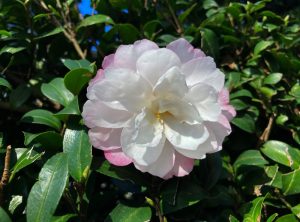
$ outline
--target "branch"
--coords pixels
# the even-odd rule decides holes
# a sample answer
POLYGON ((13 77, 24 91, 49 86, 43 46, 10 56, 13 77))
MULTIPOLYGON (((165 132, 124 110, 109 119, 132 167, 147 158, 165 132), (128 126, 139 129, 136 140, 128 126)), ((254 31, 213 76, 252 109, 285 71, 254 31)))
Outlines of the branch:
POLYGON ((174 11, 169 2, 169 0, 166 0, 167 5, 169 10, 176 25, 176 29, 177 33, 181 35, 183 34, 183 30, 179 21, 174 11))
POLYGON ((259 140, 257 146, 258 147, 262 144, 266 142, 269 138, 273 124, 275 117, 274 113, 273 115, 272 113, 271 116, 270 115, 269 120, 267 126, 259 138, 259 140))
POLYGON ((9 172, 10 161, 11 153, 11 147, 9 144, 6 149, 6 154, 5 159, 4 168, 2 176, 0 183, 0 206, 4 205, 3 204, 3 192, 4 188, 7 184, 9 180, 10 175, 9 172))

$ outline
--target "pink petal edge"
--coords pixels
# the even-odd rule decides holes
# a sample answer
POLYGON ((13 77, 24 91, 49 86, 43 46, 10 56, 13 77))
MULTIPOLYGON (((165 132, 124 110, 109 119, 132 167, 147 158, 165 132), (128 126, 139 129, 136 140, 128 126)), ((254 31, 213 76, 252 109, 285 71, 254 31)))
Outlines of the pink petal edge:
POLYGON ((104 153, 105 158, 112 164, 118 166, 125 166, 130 164, 131 162, 132 164, 132 160, 129 158, 123 153, 121 148, 117 149, 111 150, 105 150, 104 153))

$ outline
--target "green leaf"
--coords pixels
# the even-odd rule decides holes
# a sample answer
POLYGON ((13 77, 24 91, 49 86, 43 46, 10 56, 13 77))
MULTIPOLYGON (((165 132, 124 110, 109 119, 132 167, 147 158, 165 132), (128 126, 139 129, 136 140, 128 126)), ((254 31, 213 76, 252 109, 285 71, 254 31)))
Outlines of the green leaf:
POLYGON ((12 90, 12 87, 10 83, 5 79, 4 78, 0 78, 0 86, 3 86, 11 90, 12 90))
POLYGON ((248 105, 250 104, 246 103, 240 99, 234 99, 230 101, 230 104, 234 106, 232 107, 236 108, 234 109, 238 111, 241 110, 246 109, 250 106, 248 105))
POLYGON ((261 41, 257 43, 254 49, 254 56, 260 55, 259 54, 270 46, 274 43, 273 41, 269 41, 261 40, 261 41))
POLYGON ((62 61, 65 66, 70 70, 81 68, 89 70, 91 72, 93 72, 93 66, 94 64, 89 62, 88 60, 84 59, 79 60, 63 59, 62 61))
POLYGON ((151 217, 151 211, 150 207, 133 207, 127 206, 121 203, 120 203, 110 212, 108 216, 105 220, 105 222, 141 222, 150 221, 151 217))
POLYGON ((48 32, 42 34, 35 38, 36 39, 40 39, 51 36, 56 35, 63 32, 63 28, 61 27, 57 27, 52 30, 48 32))
POLYGON ((74 96, 66 87, 64 83, 64 79, 62 78, 55 78, 48 83, 44 83, 42 84, 41 89, 42 93, 48 98, 64 106, 65 106, 69 105, 74 98, 74 96))
POLYGON ((276 164, 275 166, 269 166, 265 167, 265 171, 267 176, 272 179, 270 181, 265 184, 271 186, 281 189, 282 187, 282 175, 280 171, 279 173, 279 168, 276 164))
POLYGON ((219 58, 219 45, 217 36, 212 30, 204 28, 204 29, 201 30, 201 37, 202 35, 201 43, 201 47, 207 54, 211 56, 216 60, 219 58))
POLYGON ((11 37, 12 35, 12 33, 6 30, 0 30, 0 36, 5 36, 2 38, 11 37))
POLYGON ((51 222, 66 222, 70 219, 76 216, 76 214, 66 214, 68 215, 58 216, 53 216, 51 222))
POLYGON ((17 108, 24 104, 29 98, 31 94, 31 90, 27 85, 23 84, 20 85, 10 93, 9 100, 9 101, 12 106, 12 107, 17 108))
POLYGON ((207 194, 197 182, 193 181, 190 180, 192 179, 185 178, 185 180, 176 179, 174 180, 168 181, 168 183, 162 188, 161 193, 162 197, 161 202, 161 208, 163 212, 163 214, 167 214, 193 205, 197 203, 205 198, 207 194))
POLYGON ((264 84, 268 84, 273 85, 279 82, 282 78, 283 74, 281 73, 271 73, 273 74, 269 74, 263 81, 264 84))
POLYGON ((235 217, 232 215, 230 215, 229 218, 229 222, 239 222, 239 220, 235 217))
POLYGON ((26 47, 17 47, 7 46, 7 45, 3 47, 0 51, 0 55, 2 55, 4 53, 15 54, 22 51, 26 49, 26 47))
POLYGON ((35 123, 39 124, 46 125, 53 128, 57 130, 60 130, 61 126, 61 123, 59 119, 53 115, 54 114, 47 110, 38 109, 37 109, 30 111, 25 114, 24 115, 21 119, 21 121, 29 123, 35 123))
POLYGON ((183 23, 185 20, 197 5, 197 3, 195 3, 192 5, 182 13, 180 14, 178 18, 181 23, 183 23))
POLYGON ((277 94, 276 90, 272 89, 268 87, 260 87, 259 90, 261 93, 269 99, 270 99, 275 95, 277 94))
POLYGON ((23 196, 19 195, 12 195, 12 198, 10 202, 9 203, 9 207, 8 207, 11 214, 14 214, 15 211, 18 207, 18 205, 19 207, 21 203, 22 205, 23 200, 23 196))
POLYGON ((152 20, 148 22, 143 26, 143 32, 145 36, 149 39, 153 39, 158 26, 161 26, 161 24, 159 20, 152 20))
POLYGON ((273 214, 268 218, 266 222, 273 222, 278 215, 278 213, 275 213, 273 214))
POLYGON ((263 204, 265 197, 260 197, 256 198, 252 201, 251 202, 252 205, 250 209, 244 216, 243 222, 248 222, 261 221, 261 209, 262 211, 263 204))
POLYGON ((68 166, 70 175, 77 181, 80 182, 85 180, 86 179, 84 173, 89 171, 91 162, 92 160, 92 147, 89 141, 89 138, 87 134, 83 128, 79 129, 66 129, 64 136, 63 145, 63 151, 68 154, 68 166))
POLYGON ((246 150, 248 151, 244 151, 237 159, 234 163, 234 167, 236 171, 242 166, 262 166, 268 164, 268 161, 264 159, 264 158, 258 150, 246 150))
POLYGON ((92 26, 93 25, 105 23, 106 24, 114 24, 114 21, 108 16, 102 14, 99 14, 95 15, 89 16, 82 20, 78 26, 77 29, 81 28, 82 27, 92 26))
POLYGON ((24 143, 26 146, 36 144, 40 144, 45 148, 53 149, 57 149, 62 148, 62 137, 59 133, 52 131, 47 131, 41 133, 35 134, 24 132, 23 131, 25 139, 24 142, 24 143))
POLYGON ((299 220, 292 214, 288 214, 283 216, 282 216, 275 221, 276 222, 299 222, 299 220))
POLYGON ((1 222, 12 222, 10 218, 7 213, 6 213, 2 207, 0 207, 0 214, 1 222))
POLYGON ((300 204, 297 205, 293 207, 291 208, 293 209, 291 209, 295 216, 297 216, 300 220, 300 204))
POLYGON ((255 123, 253 117, 252 117, 248 114, 244 114, 243 116, 239 116, 234 118, 231 122, 238 127, 243 130, 249 133, 254 133, 255 131, 255 123))
POLYGON ((63 109, 57 113, 53 115, 56 116, 59 118, 64 118, 69 115, 79 115, 81 114, 79 109, 78 98, 76 95, 73 100, 63 109))
POLYGON ((58 153, 47 161, 41 170, 39 174, 39 180, 35 183, 30 192, 28 197, 26 213, 27 221, 34 222, 50 222, 53 215, 61 197, 65 188, 68 178, 67 154, 62 153, 58 153))
POLYGON ((233 93, 230 93, 230 99, 234 99, 240 97, 248 97, 252 98, 253 96, 251 92, 247 90, 243 89, 240 90, 233 93))
POLYGON ((300 192, 300 169, 297 169, 290 173, 284 174, 282 176, 283 187, 282 189, 284 193, 284 195, 288 195, 299 194, 300 192))
POLYGON ((261 150, 265 156, 266 155, 269 158, 276 162, 292 168, 293 169, 298 169, 300 166, 300 151, 297 149, 291 147, 287 144, 280 141, 271 140, 266 142, 263 146, 261 150))
POLYGON ((44 153, 37 153, 37 152, 32 149, 34 148, 29 149, 25 149, 25 150, 21 148, 17 148, 16 151, 17 153, 17 149, 22 149, 22 155, 19 157, 18 158, 16 163, 13 167, 11 172, 10 181, 14 178, 15 174, 20 171, 20 170, 33 163, 37 160, 40 159, 43 154, 44 153))
POLYGON ((64 82, 67 89, 71 91, 74 95, 78 95, 82 88, 89 82, 93 75, 89 70, 81 68, 77 68, 79 69, 75 69, 68 72, 64 78, 64 82))
POLYGON ((148 179, 145 174, 140 173, 139 171, 132 166, 124 166, 120 167, 112 165, 106 160, 100 165, 100 166, 96 171, 107 176, 117 179, 122 180, 128 180, 134 183, 141 185, 147 185, 148 183, 148 179))
POLYGON ((129 24, 117 24, 115 27, 115 28, 119 34, 120 38, 122 39, 125 44, 129 44, 139 39, 140 38, 140 34, 138 29, 134 26, 133 25, 128 23, 129 24))

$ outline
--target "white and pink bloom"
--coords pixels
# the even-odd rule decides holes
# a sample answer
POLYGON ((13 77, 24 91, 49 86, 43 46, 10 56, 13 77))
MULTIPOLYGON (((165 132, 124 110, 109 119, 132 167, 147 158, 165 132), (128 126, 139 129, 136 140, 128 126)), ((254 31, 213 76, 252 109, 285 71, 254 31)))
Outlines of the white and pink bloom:
POLYGON ((235 115, 235 110, 229 104, 229 97, 228 92, 224 87, 224 74, 217 68, 213 58, 206 56, 200 49, 195 49, 184 39, 179 39, 169 44, 166 48, 159 48, 154 42, 146 40, 137 41, 132 45, 121 45, 114 54, 106 56, 95 78, 90 82, 87 92, 88 101, 84 104, 82 116, 86 125, 90 128, 89 133, 90 140, 93 146, 102 150, 107 160, 114 165, 123 166, 133 163, 136 168, 143 172, 147 172, 165 179, 175 176, 185 176, 193 169, 194 159, 204 159, 207 153, 213 153, 222 149, 222 143, 224 139, 231 131, 229 122, 235 115))

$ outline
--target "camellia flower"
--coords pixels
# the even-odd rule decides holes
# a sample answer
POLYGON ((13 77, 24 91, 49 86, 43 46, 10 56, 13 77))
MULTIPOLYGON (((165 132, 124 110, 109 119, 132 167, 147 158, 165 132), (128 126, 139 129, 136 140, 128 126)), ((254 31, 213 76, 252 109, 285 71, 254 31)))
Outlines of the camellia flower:
POLYGON ((87 92, 88 101, 84 104, 82 116, 86 125, 90 128, 89 133, 90 140, 93 146, 102 150, 107 160, 114 165, 123 166, 133 163, 136 168, 143 172, 147 172, 165 179, 175 176, 185 176, 193 169, 194 159, 200 159, 205 158, 207 153, 213 153, 221 150, 223 139, 232 131, 229 122, 235 115, 235 110, 229 104, 229 98, 228 91, 224 88, 224 74, 216 66, 213 59, 207 56, 199 49, 195 49, 183 38, 170 43, 166 48, 159 48, 154 42, 147 40, 138 41, 131 45, 121 45, 114 54, 105 57, 102 66, 94 79, 90 82, 87 92))

